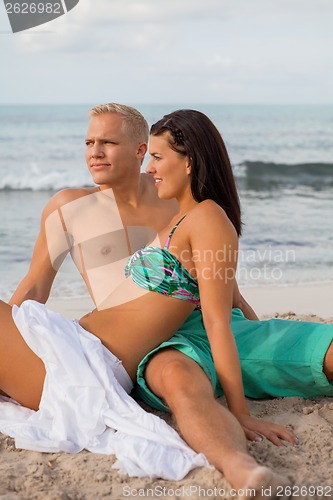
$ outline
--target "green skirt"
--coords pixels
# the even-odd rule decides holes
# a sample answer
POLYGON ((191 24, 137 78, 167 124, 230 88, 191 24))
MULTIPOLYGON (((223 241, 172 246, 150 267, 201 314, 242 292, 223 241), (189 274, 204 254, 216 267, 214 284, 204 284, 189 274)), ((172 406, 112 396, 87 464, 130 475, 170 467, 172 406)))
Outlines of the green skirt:
MULTIPOLYGON (((238 349, 242 372, 245 396, 258 399, 270 397, 297 396, 307 398, 320 395, 333 396, 333 385, 329 383, 322 370, 324 357, 333 339, 333 324, 326 324, 274 319, 263 321, 247 320, 239 309, 233 309, 231 327, 234 334, 238 349)), ((173 347, 191 358, 199 364, 210 380, 214 389, 216 397, 220 397, 223 393, 215 371, 209 343, 204 327, 200 311, 194 311, 171 339, 163 343, 145 356, 138 367, 136 395, 153 407, 160 410, 169 411, 167 406, 148 387, 144 379, 145 367, 151 357, 160 350, 166 347, 173 347)))

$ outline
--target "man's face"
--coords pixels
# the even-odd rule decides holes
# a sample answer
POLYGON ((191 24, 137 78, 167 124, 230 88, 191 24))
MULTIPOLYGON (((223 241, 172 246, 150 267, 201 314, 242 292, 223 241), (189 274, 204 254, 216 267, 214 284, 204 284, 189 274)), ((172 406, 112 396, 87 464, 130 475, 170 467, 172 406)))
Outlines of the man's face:
POLYGON ((137 141, 133 141, 132 137, 127 133, 123 122, 124 118, 120 115, 115 113, 105 113, 91 118, 87 132, 86 143, 86 161, 94 181, 98 185, 114 186, 117 181, 126 181, 129 177, 133 178, 139 171, 144 152, 137 141))

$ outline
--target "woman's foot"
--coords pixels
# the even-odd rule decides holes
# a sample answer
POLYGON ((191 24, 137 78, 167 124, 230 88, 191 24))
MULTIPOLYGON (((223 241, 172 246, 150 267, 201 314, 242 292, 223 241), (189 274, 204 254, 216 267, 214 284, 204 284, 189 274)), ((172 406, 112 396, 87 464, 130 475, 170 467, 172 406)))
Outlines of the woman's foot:
POLYGON ((285 500, 291 497, 292 493, 291 482, 285 477, 275 474, 273 471, 266 467, 258 466, 250 473, 245 486, 241 489, 243 494, 238 497, 241 499, 247 498, 259 500, 260 499, 274 499, 285 500))

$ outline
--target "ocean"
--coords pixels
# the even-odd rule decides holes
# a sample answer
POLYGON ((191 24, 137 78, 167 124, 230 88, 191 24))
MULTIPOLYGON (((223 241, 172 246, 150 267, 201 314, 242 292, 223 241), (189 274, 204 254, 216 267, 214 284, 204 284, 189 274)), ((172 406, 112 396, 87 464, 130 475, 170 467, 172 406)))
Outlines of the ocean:
MULTIPOLYGON (((229 152, 240 194, 244 225, 240 246, 238 279, 241 286, 259 286, 333 282, 333 106, 251 105, 135 105, 145 116, 150 124, 159 119, 163 114, 182 107, 198 109, 209 116, 221 132, 229 152)), ((88 119, 89 105, 37 106, 0 106, 0 297, 7 301, 27 269, 39 227, 42 208, 55 191, 63 188, 93 185, 84 159, 84 141, 88 119)), ((80 275, 67 263, 56 279, 52 295, 73 297, 87 294, 80 275)))

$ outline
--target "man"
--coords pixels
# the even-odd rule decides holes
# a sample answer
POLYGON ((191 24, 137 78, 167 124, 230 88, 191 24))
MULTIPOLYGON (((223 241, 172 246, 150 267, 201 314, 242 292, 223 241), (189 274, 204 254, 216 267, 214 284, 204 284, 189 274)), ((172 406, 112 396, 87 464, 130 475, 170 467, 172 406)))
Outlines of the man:
MULTIPOLYGON (((158 199, 153 181, 148 175, 140 173, 140 168, 147 149, 148 127, 141 114, 129 107, 114 104, 98 106, 92 110, 86 142, 86 160, 94 181, 99 187, 80 189, 66 189, 55 195, 46 206, 43 212, 40 233, 37 240, 28 274, 22 281, 11 299, 10 304, 20 304, 27 299, 33 299, 44 303, 48 298, 53 281, 65 256, 69 251, 79 270, 98 309, 106 308, 115 305, 108 300, 111 292, 123 278, 123 269, 129 254, 151 241, 154 233, 166 226, 177 210, 176 204, 158 199)), ((138 371, 139 395, 151 405, 161 409, 170 408, 184 437, 192 447, 205 453, 212 463, 219 463, 217 442, 227 439, 219 425, 224 416, 223 409, 215 400, 209 379, 217 374, 205 372, 205 360, 200 359, 200 347, 194 347, 188 339, 192 328, 200 330, 201 340, 205 341, 201 315, 196 310, 170 344, 163 345, 155 355, 151 352, 141 364, 138 371)), ((248 321, 238 309, 233 314, 232 325, 240 352, 241 361, 245 367, 244 373, 245 391, 248 396, 259 397, 274 393, 277 377, 272 374, 270 388, 262 372, 271 362, 270 343, 266 348, 260 365, 256 371, 258 339, 267 340, 261 330, 267 327, 268 322, 248 321)), ((279 426, 263 424, 250 429, 243 425, 248 439, 257 440, 264 434, 275 444, 281 445, 281 438, 294 442, 293 435, 279 426)), ((234 306, 240 308, 248 318, 257 318, 236 288, 234 295, 234 306)), ((332 354, 326 354, 325 374, 332 374, 332 354)), ((289 383, 276 390, 292 395, 289 383)), ((322 373, 322 384, 328 391, 331 387, 322 373)), ((324 329, 328 330, 328 325, 320 325, 324 329)))

